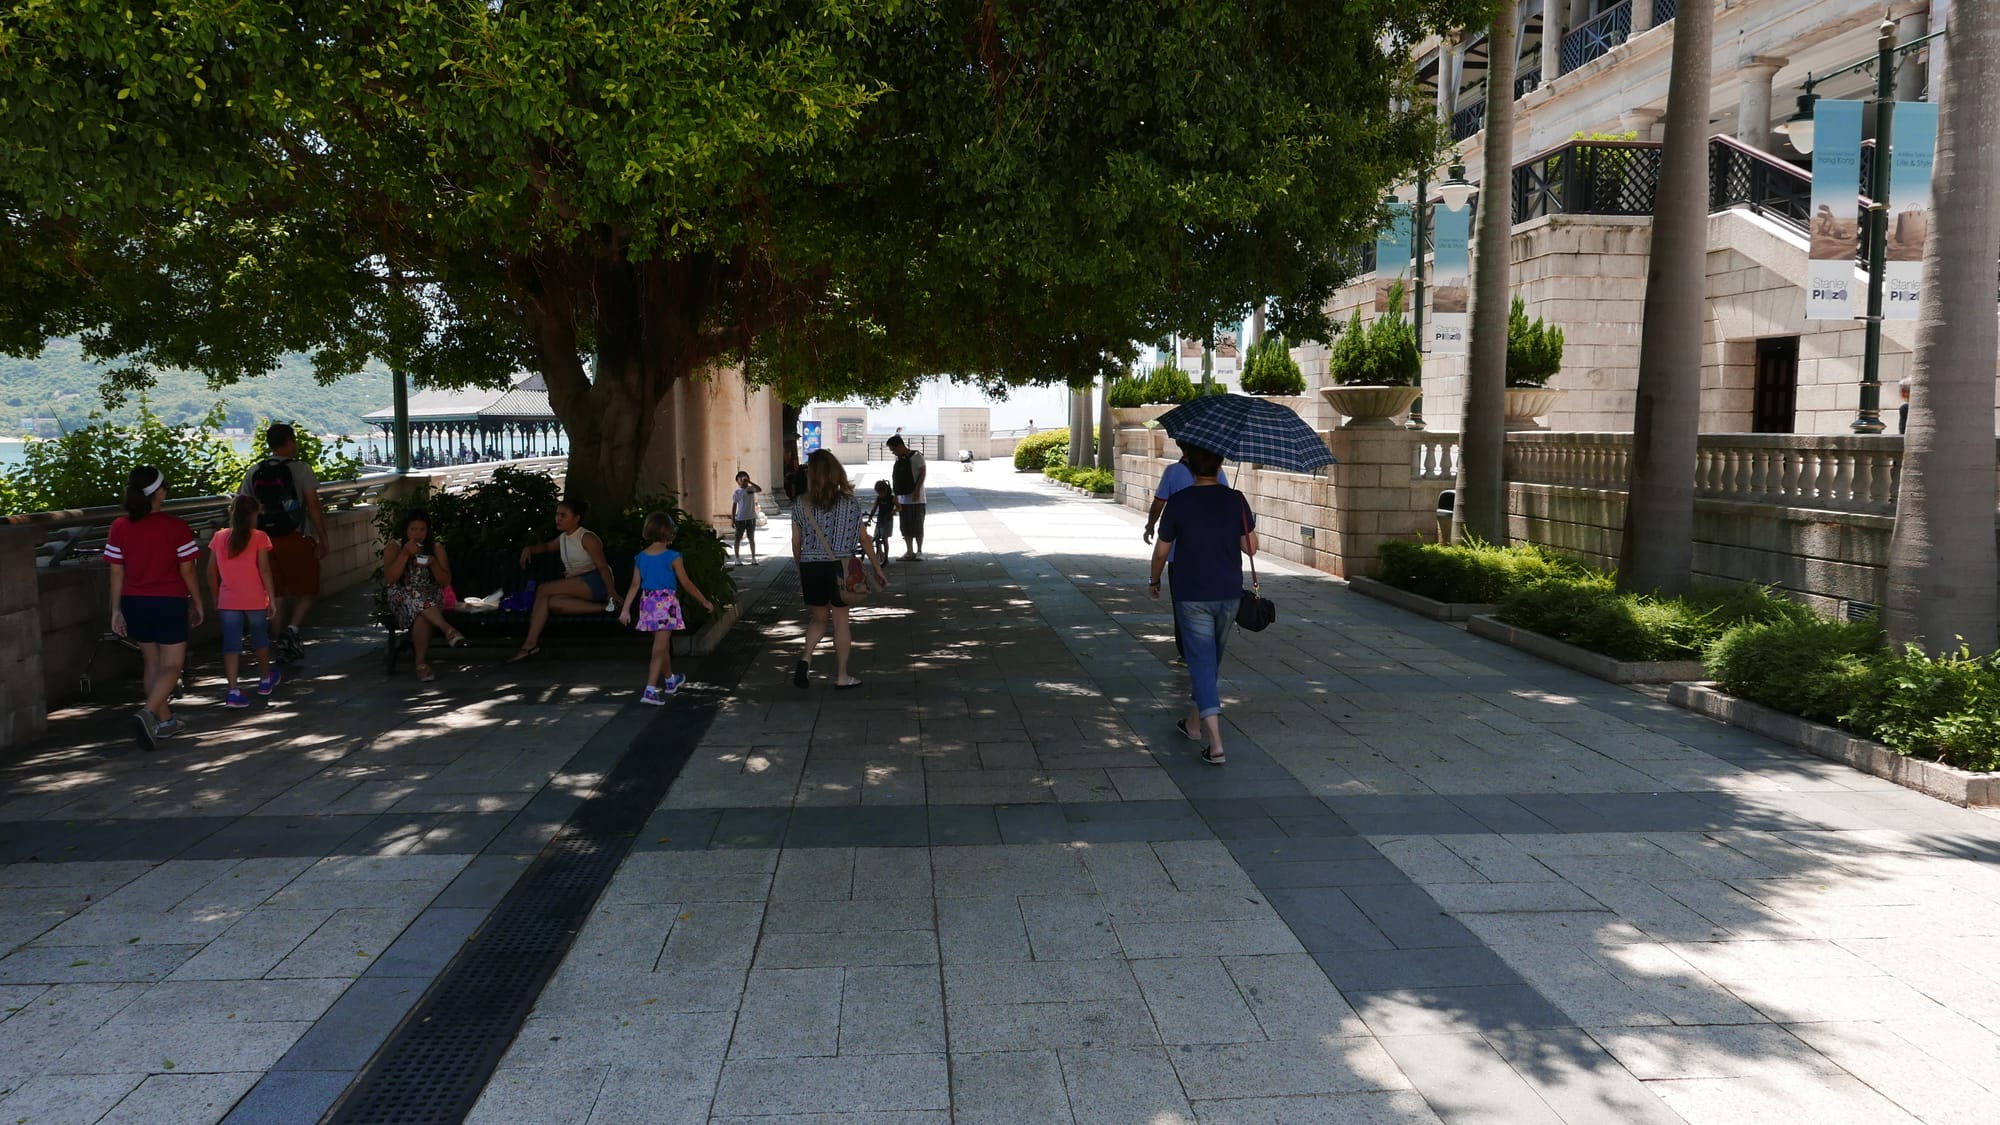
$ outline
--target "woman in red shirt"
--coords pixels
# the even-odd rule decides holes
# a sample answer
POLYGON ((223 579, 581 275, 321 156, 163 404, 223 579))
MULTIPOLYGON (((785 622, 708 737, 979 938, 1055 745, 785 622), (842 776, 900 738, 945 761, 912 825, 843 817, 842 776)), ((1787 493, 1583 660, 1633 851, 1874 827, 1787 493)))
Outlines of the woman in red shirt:
POLYGON ((127 514, 112 522, 103 555, 110 569, 111 622, 114 633, 135 642, 143 657, 146 704, 132 715, 136 741, 142 750, 156 750, 158 739, 179 733, 185 726, 170 715, 169 698, 184 666, 189 629, 204 620, 195 567, 199 549, 189 524, 160 510, 168 495, 163 472, 152 466, 140 466, 129 475, 123 504, 127 514))

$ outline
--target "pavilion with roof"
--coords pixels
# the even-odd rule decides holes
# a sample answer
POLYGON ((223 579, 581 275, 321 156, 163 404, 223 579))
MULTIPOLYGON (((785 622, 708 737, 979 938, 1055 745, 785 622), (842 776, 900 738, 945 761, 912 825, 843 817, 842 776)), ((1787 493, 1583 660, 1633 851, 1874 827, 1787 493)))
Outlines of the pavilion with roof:
MULTIPOLYGON (((413 463, 428 465, 561 454, 567 451, 566 434, 551 408, 543 375, 531 373, 520 376, 507 390, 423 390, 409 397, 408 418, 413 463)), ((387 408, 366 414, 364 420, 382 430, 388 449, 395 447, 395 409, 387 408)))

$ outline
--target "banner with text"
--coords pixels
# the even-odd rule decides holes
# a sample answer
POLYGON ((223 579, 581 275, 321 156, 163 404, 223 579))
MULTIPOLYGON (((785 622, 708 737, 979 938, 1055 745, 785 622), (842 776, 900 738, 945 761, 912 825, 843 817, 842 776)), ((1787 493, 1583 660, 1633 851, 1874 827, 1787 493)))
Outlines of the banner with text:
POLYGON ((1390 220, 1378 233, 1375 245, 1375 271, 1379 279, 1386 282, 1409 275, 1412 261, 1412 205, 1398 202, 1389 204, 1390 220))
POLYGON ((1901 102, 1894 105, 1883 310, 1885 319, 1912 320, 1918 318, 1922 296, 1923 258, 1930 220, 1932 179, 1938 124, 1937 103, 1901 102))
POLYGON ((1820 100, 1814 109, 1813 170, 1806 311, 1807 319, 1851 319, 1855 314, 1857 253, 1859 246, 1859 205, 1862 105, 1860 101, 1820 100))
POLYGON ((1428 289, 1431 299, 1430 350, 1436 354, 1465 354, 1468 350, 1469 328, 1469 245, 1471 210, 1469 205, 1455 211, 1443 205, 1434 210, 1434 284, 1428 289))

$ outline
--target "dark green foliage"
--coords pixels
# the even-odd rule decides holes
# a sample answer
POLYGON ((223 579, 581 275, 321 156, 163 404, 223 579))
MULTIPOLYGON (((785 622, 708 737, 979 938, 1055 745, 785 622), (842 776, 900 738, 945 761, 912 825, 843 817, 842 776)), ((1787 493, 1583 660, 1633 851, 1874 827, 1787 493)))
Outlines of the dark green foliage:
POLYGON ((1758 587, 1702 589, 1683 597, 1670 598, 1617 592, 1611 576, 1595 572, 1581 577, 1556 577, 1524 588, 1505 598, 1496 616, 1508 623, 1623 661, 1695 660, 1729 628, 1748 622, 1795 621, 1805 615, 1781 596, 1758 587))
POLYGON ((1880 649, 1880 629, 1874 622, 1840 622, 1809 616, 1799 619, 1753 622, 1728 630, 1708 648, 1705 659, 1709 673, 1729 693, 1820 722, 1838 723, 1852 703, 1857 683, 1868 674, 1869 658, 1880 649))
POLYGON ((1164 365, 1151 372, 1147 380, 1146 404, 1180 404, 1192 400, 1196 395, 1196 390, 1188 374, 1175 365, 1164 365))
POLYGON ((1435 544, 1400 541, 1386 541, 1379 550, 1380 568, 1377 577, 1386 584, 1444 602, 1494 604, 1523 587, 1552 578, 1585 575, 1588 571, 1584 564, 1530 543, 1502 548, 1472 540, 1462 544, 1435 544))
POLYGON ((1511 388, 1541 388, 1560 371, 1564 347, 1563 329, 1548 325, 1539 316, 1531 322, 1527 318, 1523 299, 1517 295, 1512 302, 1509 315, 1506 385, 1511 388))
POLYGON ((1331 375, 1336 382, 1345 385, 1415 386, 1423 362, 1414 325, 1404 318, 1404 283, 1399 279, 1392 283, 1388 292, 1388 310, 1366 324, 1361 320, 1361 309, 1358 305, 1335 341, 1329 360, 1331 375))
POLYGON ((1146 405, 1147 392, 1149 388, 1148 380, 1133 376, 1122 376, 1111 383, 1107 390, 1108 403, 1113 409, 1136 408, 1146 405))
MULTIPOLYGON (((735 603, 737 594, 734 578, 726 566, 729 550, 712 526, 680 507, 674 494, 666 493, 636 499, 616 520, 604 520, 593 513, 591 522, 602 538, 608 561, 623 582, 628 581, 634 558, 645 546, 640 535, 647 515, 658 510, 671 514, 676 526, 676 536, 670 547, 683 555, 683 567, 689 578, 719 610, 735 603)), ((706 611, 690 596, 680 598, 692 625, 697 620, 706 620, 706 611)), ((613 594, 622 599, 625 592, 622 588, 613 594)))
POLYGON ((1014 448, 1013 462, 1017 471, 1030 472, 1040 470, 1045 466, 1047 451, 1053 446, 1061 446, 1066 450, 1068 442, 1068 431, 1061 429, 1049 429, 1021 438, 1014 448))
POLYGON ((1289 347, 1282 334, 1271 334, 1255 343, 1246 358, 1240 385, 1244 393, 1266 395, 1302 395, 1306 388, 1306 380, 1296 361, 1291 356, 1289 347))
POLYGON ((1088 467, 1074 467, 1063 464, 1052 464, 1044 469, 1044 475, 1063 483, 1084 488, 1096 494, 1109 494, 1115 490, 1115 477, 1110 471, 1088 467))
MULTIPOLYGON (((0 504, 8 513, 71 509, 120 503, 127 475, 140 465, 153 464, 166 474, 170 495, 182 498, 233 494, 241 485, 251 463, 216 432, 224 417, 221 403, 187 429, 169 423, 153 412, 142 396, 134 423, 98 420, 54 439, 31 441, 23 449, 23 463, 0 475, 0 504)), ((298 429, 299 455, 324 483, 358 477, 361 466, 344 441, 329 445, 301 425, 298 429)))
POLYGON ((1882 742, 1897 753, 1982 772, 2000 769, 2000 669, 1991 657, 1975 657, 1966 649, 1932 658, 1914 645, 1899 653, 1885 647, 1875 622, 1844 623, 1808 618, 1747 624, 1726 632, 1708 651, 1708 669, 1725 691, 1804 718, 1837 725, 1882 742))

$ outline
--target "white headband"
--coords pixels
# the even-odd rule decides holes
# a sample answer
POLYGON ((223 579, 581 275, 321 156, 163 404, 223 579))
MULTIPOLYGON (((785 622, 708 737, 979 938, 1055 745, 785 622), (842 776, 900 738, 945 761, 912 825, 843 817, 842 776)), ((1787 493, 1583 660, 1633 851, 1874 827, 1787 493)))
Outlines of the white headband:
POLYGON ((164 485, 165 481, 164 473, 156 469, 156 475, 153 481, 142 489, 142 495, 150 496, 156 492, 164 485))

